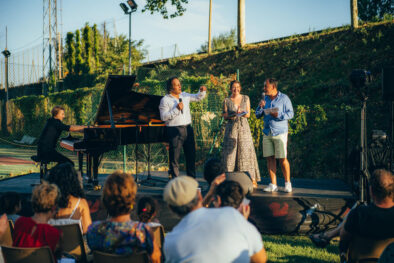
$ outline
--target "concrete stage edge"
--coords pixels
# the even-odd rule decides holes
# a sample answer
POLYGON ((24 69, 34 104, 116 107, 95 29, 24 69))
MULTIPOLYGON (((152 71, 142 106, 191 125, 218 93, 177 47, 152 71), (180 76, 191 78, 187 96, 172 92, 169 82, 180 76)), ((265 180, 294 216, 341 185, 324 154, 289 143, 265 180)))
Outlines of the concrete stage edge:
MULTIPOLYGON (((269 183, 269 178, 263 178, 255 192, 249 198, 251 201, 251 213, 250 220, 257 226, 261 233, 268 234, 307 234, 316 232, 334 227, 339 223, 355 201, 350 189, 346 184, 339 180, 307 179, 292 179, 293 189, 293 193, 285 193, 280 191, 283 187, 284 181, 278 178, 279 192, 273 193, 265 193, 261 189, 269 183)), ((149 181, 147 184, 143 183, 138 186, 137 199, 143 196, 150 196, 154 198, 158 201, 159 207, 158 218, 165 227, 166 231, 170 231, 178 222, 179 218, 173 214, 162 200, 162 192, 166 181, 168 181, 167 172, 152 172, 152 178, 165 181, 164 182, 149 181), (151 182, 157 184, 151 186, 151 182)), ((31 185, 39 183, 39 174, 35 173, 6 179, 0 181, 0 194, 9 191, 15 191, 24 196, 22 215, 29 216, 32 214, 31 207, 29 202, 32 189, 31 185)), ((107 216, 106 211, 102 206, 100 201, 101 191, 97 191, 87 190, 86 197, 89 203, 93 220, 104 220, 107 216)), ((203 194, 207 191, 208 186, 202 178, 201 174, 198 174, 198 180, 202 188, 203 194)), ((98 176, 100 184, 103 185, 107 175, 103 174, 98 176)), ((147 175, 138 175, 138 179, 145 179, 147 175)), ((137 219, 133 210, 132 218, 137 219)))

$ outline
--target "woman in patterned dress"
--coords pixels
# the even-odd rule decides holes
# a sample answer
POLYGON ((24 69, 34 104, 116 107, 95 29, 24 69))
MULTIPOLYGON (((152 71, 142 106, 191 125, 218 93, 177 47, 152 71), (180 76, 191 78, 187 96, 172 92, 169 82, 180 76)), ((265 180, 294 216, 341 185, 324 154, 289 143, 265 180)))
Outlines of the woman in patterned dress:
POLYGON ((88 244, 91 250, 96 250, 108 253, 122 255, 137 252, 145 251, 150 255, 151 263, 160 263, 161 253, 156 242, 153 238, 153 234, 149 226, 143 223, 131 219, 130 216, 134 203, 137 190, 137 186, 132 176, 128 174, 117 171, 107 177, 103 190, 102 197, 102 201, 110 217, 104 221, 96 221, 88 228, 87 237, 88 244))
POLYGON ((225 99, 223 106, 223 116, 227 121, 225 128, 222 153, 222 162, 226 172, 231 172, 238 171, 247 172, 252 179, 254 187, 257 187, 257 181, 260 181, 260 176, 257 159, 251 134, 249 124, 247 120, 250 115, 250 101, 248 96, 241 94, 241 83, 235 80, 230 83, 231 96, 225 99))

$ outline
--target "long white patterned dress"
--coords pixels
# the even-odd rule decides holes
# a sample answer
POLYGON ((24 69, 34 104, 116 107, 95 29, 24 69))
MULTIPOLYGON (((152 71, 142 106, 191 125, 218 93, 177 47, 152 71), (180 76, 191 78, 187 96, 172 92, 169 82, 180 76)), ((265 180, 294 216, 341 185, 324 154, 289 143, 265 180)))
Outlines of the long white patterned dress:
MULTIPOLYGON (((256 181, 260 181, 260 174, 257 159, 253 142, 249 125, 247 118, 237 116, 235 120, 228 120, 226 124, 222 150, 222 162, 227 172, 239 171, 248 172, 251 178, 256 181)), ((226 107, 229 115, 236 113, 238 109, 237 107, 230 98, 226 98, 223 105, 223 111, 226 107)), ((249 103, 249 97, 243 94, 240 106, 241 113, 243 111, 247 111, 247 106, 249 103)))

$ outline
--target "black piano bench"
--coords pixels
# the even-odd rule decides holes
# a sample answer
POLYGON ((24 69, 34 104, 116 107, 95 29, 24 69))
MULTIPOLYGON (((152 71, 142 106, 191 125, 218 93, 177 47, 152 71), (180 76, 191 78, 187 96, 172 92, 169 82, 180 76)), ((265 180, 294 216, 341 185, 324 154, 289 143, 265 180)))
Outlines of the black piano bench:
POLYGON ((31 156, 31 159, 36 163, 40 165, 40 183, 42 183, 43 176, 46 175, 48 168, 47 170, 47 165, 52 161, 44 160, 39 159, 37 155, 33 155, 35 156, 31 156))

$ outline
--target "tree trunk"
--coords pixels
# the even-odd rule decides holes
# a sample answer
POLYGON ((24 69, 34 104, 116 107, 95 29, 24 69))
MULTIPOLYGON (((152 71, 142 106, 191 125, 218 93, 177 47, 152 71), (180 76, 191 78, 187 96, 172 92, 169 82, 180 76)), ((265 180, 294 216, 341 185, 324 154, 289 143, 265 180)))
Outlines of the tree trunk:
POLYGON ((243 47, 245 44, 245 0, 238 0, 238 41, 238 45, 239 47, 243 47))
POLYGON ((353 29, 358 28, 358 13, 357 0, 350 0, 351 4, 351 25, 353 29))

